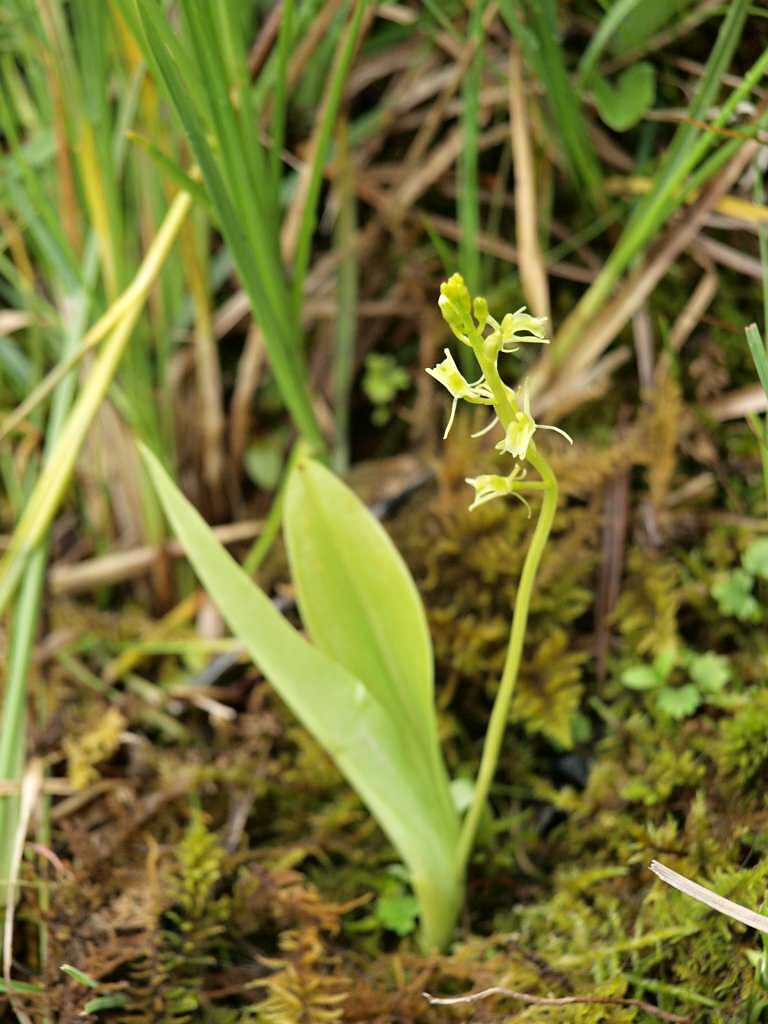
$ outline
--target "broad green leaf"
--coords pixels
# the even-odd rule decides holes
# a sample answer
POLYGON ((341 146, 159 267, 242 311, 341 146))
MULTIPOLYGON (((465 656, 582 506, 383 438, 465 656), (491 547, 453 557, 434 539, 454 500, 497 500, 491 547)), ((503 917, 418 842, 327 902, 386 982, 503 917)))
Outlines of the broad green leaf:
POLYGON ((601 77, 595 77, 591 84, 593 95, 601 118, 609 127, 619 132, 627 130, 638 122, 651 107, 654 101, 656 89, 655 71, 652 65, 646 62, 641 62, 631 66, 612 83, 601 77))
POLYGON ((636 665, 628 668, 623 671, 621 677, 622 684, 628 688, 638 690, 648 690, 653 689, 659 686, 664 682, 663 678, 658 675, 652 666, 648 665, 636 665))
POLYGON ((612 41, 611 49, 614 53, 619 54, 642 48, 649 38, 677 15, 681 10, 690 5, 690 0, 641 0, 640 3, 632 5, 633 9, 622 18, 615 37, 612 41))
POLYGON ((768 579, 768 538, 761 538, 749 544, 742 556, 742 564, 745 570, 754 576, 760 577, 764 579, 768 579))
POLYGON ((691 678, 701 691, 710 693, 720 691, 731 678, 732 674, 728 659, 713 652, 708 652, 692 658, 689 667, 689 671, 691 678))
POLYGON ((386 532, 357 496, 324 466, 308 458, 298 461, 287 487, 284 516, 285 539, 302 620, 316 645, 364 682, 374 696, 409 733, 415 733, 424 744, 435 745, 436 736, 433 700, 433 654, 424 608, 409 571, 386 532))
POLYGON ((664 687, 659 693, 657 699, 657 705, 660 710, 677 720, 683 719, 694 713, 701 703, 701 697, 696 686, 692 684, 686 684, 679 687, 664 687))
POLYGON ((437 804, 436 812, 453 822, 455 815, 438 741, 433 696, 433 654, 425 612, 409 570, 384 529, 355 494, 321 463, 302 457, 293 470, 287 486, 283 522, 288 555, 303 623, 317 646, 362 681, 398 725, 403 742, 411 749, 413 761, 427 769, 437 804))
POLYGON ((426 943, 445 941, 446 920, 452 922, 462 890, 453 870, 453 858, 458 835, 458 821, 436 811, 441 798, 429 785, 431 779, 406 742, 400 727, 374 693, 349 670, 309 643, 288 622, 220 544, 195 508, 185 499, 151 451, 142 447, 143 458, 167 517, 192 566, 234 634, 240 639, 257 665, 295 715, 322 744, 377 819, 412 871, 412 882, 425 913, 445 918, 434 923, 426 943))

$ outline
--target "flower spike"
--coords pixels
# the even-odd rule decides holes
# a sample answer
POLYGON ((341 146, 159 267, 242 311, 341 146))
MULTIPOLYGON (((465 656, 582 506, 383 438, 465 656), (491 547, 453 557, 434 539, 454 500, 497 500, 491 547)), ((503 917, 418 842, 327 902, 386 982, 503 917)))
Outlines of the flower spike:
POLYGON ((459 400, 493 407, 494 416, 488 424, 471 436, 479 438, 499 425, 503 431, 503 438, 495 445, 498 451, 511 455, 517 462, 511 476, 482 475, 468 480, 476 491, 472 509, 495 498, 512 495, 527 504, 520 491, 539 490, 545 485, 543 480, 531 485, 515 485, 525 461, 531 462, 544 477, 540 466, 547 465, 533 443, 537 429, 555 431, 572 444, 572 439, 561 428, 537 423, 532 415, 528 382, 515 389, 506 385, 500 374, 498 365, 500 355, 517 351, 520 345, 527 343, 549 344, 546 334, 547 318, 530 315, 524 306, 498 320, 490 313, 487 300, 481 296, 472 297, 462 276, 456 273, 441 285, 438 303, 444 319, 456 337, 471 348, 482 372, 477 381, 469 382, 461 373, 449 350, 445 348, 445 359, 426 371, 447 389, 453 400, 444 438, 448 436, 453 424, 459 400))

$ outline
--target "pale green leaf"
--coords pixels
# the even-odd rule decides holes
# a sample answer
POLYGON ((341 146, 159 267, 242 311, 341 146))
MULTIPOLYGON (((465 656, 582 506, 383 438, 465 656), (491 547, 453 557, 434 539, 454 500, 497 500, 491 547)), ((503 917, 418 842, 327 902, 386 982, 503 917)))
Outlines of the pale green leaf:
POLYGON ((701 697, 697 688, 694 684, 686 684, 679 687, 665 687, 658 692, 657 705, 660 710, 677 720, 683 719, 694 713, 701 703, 701 697))
POLYGON ((428 766, 440 813, 452 820, 455 816, 438 741, 433 696, 433 653, 423 604, 406 565, 385 530, 355 494, 323 465, 309 458, 301 458, 293 470, 287 486, 283 522, 288 555, 303 623, 317 646, 362 681, 398 725, 402 739, 413 750, 413 758, 428 766))
POLYGON ((669 647, 657 654, 653 662, 653 668, 655 672, 660 679, 665 681, 669 676, 678 660, 678 655, 677 650, 673 647, 669 647))
POLYGON ((758 602, 752 593, 754 580, 752 575, 744 569, 735 569, 713 584, 711 592, 718 604, 720 611, 725 615, 732 615, 743 621, 758 622, 761 618, 761 610, 758 602))
POLYGON ((381 704, 389 709, 405 730, 418 733, 424 743, 435 743, 433 696, 433 654, 424 608, 409 571, 384 529, 355 494, 323 465, 305 457, 294 468, 285 494, 284 529, 288 555, 302 619, 314 643, 364 682, 381 704))
POLYGON ((410 894, 382 895, 377 901, 375 909, 375 916, 383 926, 395 932, 401 936, 405 936, 413 932, 418 914, 418 903, 410 894))
MULTIPOLYGON (((454 914, 460 891, 451 866, 458 833, 458 821, 436 811, 441 797, 430 788, 431 772, 417 761, 400 728, 370 688, 325 653, 309 644, 276 609, 270 600, 227 553, 194 507, 186 500, 153 454, 141 447, 144 460, 167 517, 192 566, 231 629, 289 708, 329 753, 384 829, 413 873, 413 884, 424 907, 430 904, 454 914)), ((435 928, 444 941, 439 921, 435 928)))
POLYGON ((754 576, 760 577, 764 579, 768 579, 768 538, 761 538, 749 544, 742 556, 742 564, 745 570, 754 576))
POLYGON ((728 659, 713 652, 708 652, 703 654, 694 656, 690 662, 689 671, 691 678, 700 690, 707 692, 716 692, 721 690, 731 678, 732 674, 728 659))
POLYGON ((625 131, 637 123, 648 111, 654 102, 656 86, 654 68, 650 63, 640 62, 629 67, 612 83, 601 77, 596 77, 591 84, 593 94, 600 116, 607 125, 616 131, 625 131))
POLYGON ((628 668, 623 671, 621 677, 622 684, 628 688, 638 690, 647 690, 656 688, 663 682, 663 678, 659 676, 652 666, 648 665, 636 665, 628 668))

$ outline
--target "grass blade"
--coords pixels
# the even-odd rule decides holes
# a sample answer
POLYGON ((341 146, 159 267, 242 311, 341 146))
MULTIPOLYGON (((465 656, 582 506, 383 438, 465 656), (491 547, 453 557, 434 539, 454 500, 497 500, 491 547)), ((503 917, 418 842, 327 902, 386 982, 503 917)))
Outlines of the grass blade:
MULTIPOLYGON (((666 154, 651 191, 637 203, 617 244, 599 275, 582 297, 562 326, 532 379, 534 390, 541 385, 541 379, 547 375, 550 366, 560 366, 581 337, 582 333, 610 296, 623 273, 669 216, 673 209, 684 200, 683 186, 688 176, 707 150, 714 145, 716 134, 701 130, 695 123, 686 123, 679 127, 666 154)), ((750 0, 735 0, 728 8, 704 74, 689 112, 690 121, 700 121, 717 94, 721 79, 730 62, 743 29, 750 0)), ((756 63, 761 66, 763 59, 768 60, 768 51, 756 63)), ((747 86, 746 77, 735 93, 747 86)), ((730 105, 730 101, 721 108, 720 117, 730 105)))
POLYGON ((500 0, 499 8, 510 31, 518 38, 525 58, 544 86, 549 108, 563 143, 563 151, 574 178, 584 186, 593 203, 600 205, 603 201, 602 174, 587 129, 578 95, 570 80, 559 41, 560 33, 554 0, 500 0), (522 16, 527 15, 527 25, 522 16))
POLYGON ((459 257, 461 271, 472 294, 482 293, 480 250, 476 244, 479 230, 480 204, 478 185, 478 165, 480 122, 480 106, 479 97, 482 80, 484 27, 483 18, 487 0, 479 0, 472 8, 469 24, 469 41, 473 47, 473 55, 462 84, 462 108, 461 121, 462 143, 457 170, 457 218, 460 230, 459 257))
POLYGON ((134 13, 141 28, 138 39, 156 77, 163 87, 187 134, 220 227, 251 303, 253 312, 263 331, 272 369, 285 402, 301 434, 319 451, 325 447, 312 407, 299 344, 299 329, 281 264, 276 220, 277 196, 266 196, 271 176, 253 177, 254 162, 263 149, 255 124, 237 116, 230 93, 231 82, 227 80, 220 31, 207 6, 184 1, 181 35, 174 33, 158 0, 117 0, 122 8, 134 13))
POLYGON ((760 382, 768 398, 768 355, 766 352, 766 348, 757 325, 753 323, 747 326, 745 330, 747 341, 760 382))
POLYGON ((328 150, 346 79, 353 56, 358 45, 363 16, 371 0, 356 0, 352 16, 340 46, 324 101, 318 132, 312 146, 312 159, 306 193, 297 238, 292 289, 294 310, 296 315, 300 315, 305 279, 309 260, 311 240, 317 221, 317 207, 328 150))

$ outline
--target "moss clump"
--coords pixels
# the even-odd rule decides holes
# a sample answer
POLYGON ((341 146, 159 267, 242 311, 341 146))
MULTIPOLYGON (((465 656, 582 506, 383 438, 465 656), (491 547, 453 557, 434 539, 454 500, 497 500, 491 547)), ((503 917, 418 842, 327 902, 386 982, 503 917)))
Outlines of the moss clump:
POLYGON ((765 741, 768 736, 768 692, 757 691, 744 706, 740 708, 730 717, 723 719, 719 726, 717 753, 718 769, 728 789, 747 795, 751 792, 761 805, 768 780, 768 746, 765 741))

